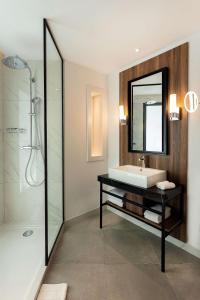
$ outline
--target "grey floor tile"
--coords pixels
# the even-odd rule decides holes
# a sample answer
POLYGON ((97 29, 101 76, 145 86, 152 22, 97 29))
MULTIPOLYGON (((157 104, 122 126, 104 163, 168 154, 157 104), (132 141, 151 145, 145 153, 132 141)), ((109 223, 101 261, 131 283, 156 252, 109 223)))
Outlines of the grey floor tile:
POLYGON ((175 292, 178 300, 195 300, 200 299, 200 269, 199 264, 194 264, 188 263, 190 264, 169 265, 168 267, 168 271, 166 274, 169 280, 169 281, 175 292))
POLYGON ((107 286, 106 287, 107 300, 145 300, 177 300, 176 296, 167 279, 165 274, 161 273, 158 268, 154 265, 105 265, 106 271, 105 273, 107 286))
POLYGON ((86 264, 76 264, 71 263, 67 264, 60 264, 56 265, 56 264, 52 265, 50 269, 45 278, 45 283, 54 283, 67 282, 69 286, 67 300, 106 300, 105 281, 105 274, 104 265, 86 264))
POLYGON ((83 215, 67 222, 66 221, 65 227, 65 231, 68 232, 82 232, 95 231, 99 230, 99 217, 98 219, 99 214, 99 210, 95 210, 91 212, 83 215))
MULTIPOLYGON (((97 209, 88 214, 78 217, 73 220, 67 222, 65 226, 65 231, 70 232, 78 232, 99 231, 99 210, 97 209)), ((125 220, 119 216, 105 209, 104 208, 103 215, 103 230, 110 229, 110 228, 122 230, 127 229, 133 230, 137 227, 125 220)))
POLYGON ((53 263, 65 263, 69 262, 80 263, 104 263, 104 251, 103 234, 100 230, 99 232, 76 232, 72 233, 70 232, 66 232, 63 237, 59 244, 56 252, 54 258, 53 263))
MULTIPOLYGON (((105 212, 103 214, 103 230, 110 229, 127 230, 135 230, 136 228, 136 226, 131 223, 130 222, 111 212, 107 210, 105 210, 105 212)), ((99 216, 98 217, 99 219, 99 216)))
POLYGON ((136 263, 134 264, 143 263, 158 263, 159 261, 155 251, 150 241, 147 237, 141 236, 136 233, 136 231, 126 231, 111 229, 103 232, 104 237, 105 251, 105 263, 111 264, 112 263, 136 263))
POLYGON ((99 229, 99 213, 98 210, 69 222, 66 227, 63 237, 60 241, 51 265, 45 277, 45 282, 52 283, 67 282, 69 285, 69 291, 67 300, 170 300, 193 300, 200 299, 200 263, 198 259, 170 243, 166 243, 166 259, 167 265, 165 274, 160 272, 160 238, 156 237, 152 234, 108 211, 104 211, 103 224, 104 226, 102 230, 99 229))
MULTIPOLYGON (((200 263, 200 260, 196 257, 190 254, 178 247, 166 241, 166 265, 171 264, 193 263, 200 263)), ((160 238, 155 236, 152 236, 151 238, 151 242, 158 256, 159 258, 160 256, 160 238)))

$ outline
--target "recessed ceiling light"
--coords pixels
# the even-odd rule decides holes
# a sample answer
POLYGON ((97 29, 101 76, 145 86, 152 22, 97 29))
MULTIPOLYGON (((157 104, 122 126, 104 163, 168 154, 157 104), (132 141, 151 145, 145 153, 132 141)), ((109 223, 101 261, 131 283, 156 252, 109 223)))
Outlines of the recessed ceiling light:
POLYGON ((139 48, 135 48, 135 52, 137 53, 141 50, 139 48))

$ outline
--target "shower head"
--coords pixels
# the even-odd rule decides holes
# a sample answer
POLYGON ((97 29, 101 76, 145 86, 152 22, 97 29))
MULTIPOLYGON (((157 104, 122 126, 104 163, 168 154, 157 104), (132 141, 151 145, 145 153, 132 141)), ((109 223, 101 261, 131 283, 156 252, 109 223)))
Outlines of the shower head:
POLYGON ((28 63, 18 56, 17 55, 15 56, 9 56, 2 59, 2 63, 6 66, 12 69, 20 70, 22 69, 29 68, 28 63))

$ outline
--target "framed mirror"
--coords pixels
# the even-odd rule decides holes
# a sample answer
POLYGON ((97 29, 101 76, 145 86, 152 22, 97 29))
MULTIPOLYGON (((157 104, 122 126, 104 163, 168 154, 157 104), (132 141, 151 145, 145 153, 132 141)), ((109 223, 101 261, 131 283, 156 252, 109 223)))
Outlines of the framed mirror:
POLYGON ((135 79, 128 82, 128 151, 138 153, 161 154, 167 154, 167 107, 168 85, 168 68, 164 68, 135 79))

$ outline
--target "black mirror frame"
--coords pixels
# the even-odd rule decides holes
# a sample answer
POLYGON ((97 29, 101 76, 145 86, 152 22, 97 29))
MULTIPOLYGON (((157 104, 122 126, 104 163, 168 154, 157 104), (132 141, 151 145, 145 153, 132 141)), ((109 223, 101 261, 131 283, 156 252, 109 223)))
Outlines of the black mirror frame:
POLYGON ((128 81, 128 152, 135 153, 152 154, 163 155, 167 155, 168 153, 168 130, 167 126, 168 122, 167 105, 168 93, 168 69, 169 68, 165 67, 155 71, 136 78, 132 80, 128 81), (143 145, 143 150, 133 150, 132 147, 132 128, 133 126, 131 117, 132 89, 132 83, 139 80, 155 74, 162 72, 162 152, 152 151, 145 151, 143 145))

